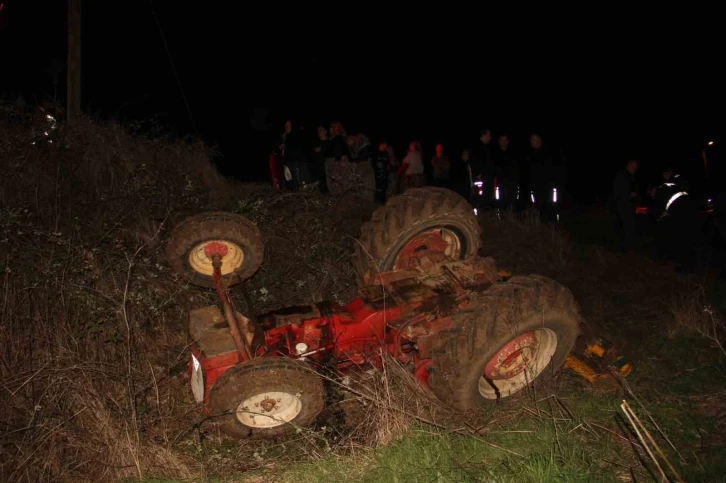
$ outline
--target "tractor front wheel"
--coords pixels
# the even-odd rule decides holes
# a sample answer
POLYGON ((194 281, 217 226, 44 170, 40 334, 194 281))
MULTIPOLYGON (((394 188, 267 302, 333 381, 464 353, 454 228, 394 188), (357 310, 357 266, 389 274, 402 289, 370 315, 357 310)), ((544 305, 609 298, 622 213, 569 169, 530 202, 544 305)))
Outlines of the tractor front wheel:
POLYGON ((225 372, 211 389, 209 399, 209 410, 213 419, 220 422, 222 430, 229 435, 240 438, 261 438, 279 436, 309 425, 324 408, 324 389, 322 380, 305 362, 281 357, 264 357, 255 359, 232 368, 225 372))
POLYGON ((166 246, 167 259, 171 267, 177 275, 196 285, 209 288, 214 287, 212 259, 210 253, 217 253, 222 255, 221 275, 226 285, 231 286, 252 276, 262 264, 264 252, 260 233, 254 223, 241 215, 225 212, 207 212, 187 218, 175 227, 166 246))
POLYGON ((536 386, 551 378, 564 363, 566 357, 573 348, 580 331, 580 317, 577 305, 570 291, 555 281, 539 276, 515 276, 508 281, 494 286, 475 299, 467 310, 454 316, 454 328, 441 333, 433 353, 429 386, 439 399, 458 410, 466 411, 498 399, 507 398, 529 386, 536 386))

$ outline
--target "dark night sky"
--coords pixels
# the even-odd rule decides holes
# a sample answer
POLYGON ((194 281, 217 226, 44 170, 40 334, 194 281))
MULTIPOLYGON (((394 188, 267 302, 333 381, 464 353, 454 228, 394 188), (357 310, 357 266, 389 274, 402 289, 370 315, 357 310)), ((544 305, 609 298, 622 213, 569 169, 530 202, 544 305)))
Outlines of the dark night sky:
MULTIPOLYGON (((225 157, 219 162, 224 171, 252 178, 266 175, 266 156, 273 136, 287 116, 305 125, 312 136, 315 123, 340 119, 349 130, 366 132, 374 140, 385 136, 401 151, 409 139, 420 139, 428 152, 440 140, 455 149, 474 143, 478 129, 488 125, 496 133, 504 129, 523 142, 531 129, 545 133, 545 142, 565 149, 573 180, 572 192, 583 198, 607 190, 614 171, 626 156, 636 156, 652 167, 665 161, 685 162, 710 138, 722 139, 724 130, 722 85, 717 57, 709 57, 719 47, 703 24, 681 23, 677 29, 660 22, 660 32, 651 31, 656 22, 637 23, 630 30, 604 17, 568 30, 541 22, 538 28, 519 27, 485 38, 478 30, 452 24, 451 31, 403 22, 392 27, 376 21, 357 27, 346 24, 351 16, 329 20, 331 12, 292 13, 280 20, 280 13, 254 13, 248 4, 217 2, 189 2, 153 1, 153 5, 179 75, 174 74, 149 1, 113 2, 86 0, 83 5, 83 108, 101 117, 142 117, 158 113, 181 134, 195 132, 177 82, 181 82, 197 132, 209 142, 218 144, 225 157), (399 39, 413 38, 416 42, 402 43, 399 39), (695 25, 697 34, 685 31, 695 25)), ((66 12, 64 1, 2 0, 0 50, 4 55, 0 92, 23 93, 27 101, 53 94, 55 75, 58 97, 64 97, 66 12)))

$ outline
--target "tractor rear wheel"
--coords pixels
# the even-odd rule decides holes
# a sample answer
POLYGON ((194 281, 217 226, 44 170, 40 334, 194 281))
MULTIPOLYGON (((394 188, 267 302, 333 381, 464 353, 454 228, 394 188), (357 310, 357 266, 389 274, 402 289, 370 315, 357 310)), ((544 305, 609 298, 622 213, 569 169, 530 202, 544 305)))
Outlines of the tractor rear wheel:
POLYGON ((394 197, 373 213, 372 219, 362 226, 360 238, 354 248, 353 263, 356 269, 360 283, 364 285, 373 281, 379 272, 410 268, 417 252, 421 250, 441 251, 455 260, 467 258, 476 255, 481 245, 481 228, 472 208, 466 200, 458 194, 450 190, 436 187, 411 188, 400 195, 394 197))
POLYGON ((240 438, 262 438, 282 435, 311 424, 324 407, 324 388, 322 379, 305 362, 281 357, 262 357, 244 363, 228 370, 216 381, 210 392, 209 399, 210 414, 214 420, 220 422, 222 431, 232 436, 240 438))
POLYGON ((442 332, 434 350, 428 383, 435 395, 443 402, 459 410, 466 411, 498 399, 508 397, 531 385, 537 386, 551 378, 562 365, 574 346, 579 333, 580 316, 577 304, 569 290, 553 280, 535 275, 513 277, 506 282, 493 286, 474 300, 467 310, 453 316, 454 328, 442 332))
POLYGON ((252 222, 241 215, 225 212, 206 212, 187 218, 175 227, 166 246, 167 259, 171 267, 177 275, 196 285, 209 288, 214 287, 212 259, 205 254, 205 247, 213 243, 218 247, 224 247, 221 267, 222 279, 228 287, 252 276, 262 264, 264 252, 260 232, 252 222))

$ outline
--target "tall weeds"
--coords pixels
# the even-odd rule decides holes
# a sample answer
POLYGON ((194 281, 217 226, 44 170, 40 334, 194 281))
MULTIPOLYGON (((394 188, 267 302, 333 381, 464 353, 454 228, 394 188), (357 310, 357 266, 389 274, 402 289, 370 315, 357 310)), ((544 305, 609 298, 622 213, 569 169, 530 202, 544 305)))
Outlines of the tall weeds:
POLYGON ((200 143, 131 138, 119 125, 98 125, 89 120, 71 129, 42 116, 34 119, 4 119, 0 152, 3 176, 0 188, 0 245, 2 278, 0 282, 0 358, 2 442, 1 477, 4 481, 100 481, 148 473, 182 477, 190 475, 189 462, 169 449, 175 436, 169 417, 178 410, 169 375, 184 368, 185 331, 180 330, 185 288, 163 275, 165 269, 158 256, 160 233, 171 209, 184 211, 207 201, 223 182, 210 163, 210 151, 200 143))

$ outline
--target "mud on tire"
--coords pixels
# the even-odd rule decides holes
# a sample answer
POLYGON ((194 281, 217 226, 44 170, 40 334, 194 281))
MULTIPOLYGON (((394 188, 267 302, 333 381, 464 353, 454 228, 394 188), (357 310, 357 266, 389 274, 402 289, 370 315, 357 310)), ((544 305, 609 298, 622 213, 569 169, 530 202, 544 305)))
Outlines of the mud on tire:
POLYGON ((241 215, 225 212, 206 212, 187 218, 175 227, 167 243, 166 250, 167 259, 173 271, 182 278, 196 285, 210 288, 214 286, 211 263, 203 254, 203 246, 209 242, 216 241, 224 243, 229 249, 228 255, 223 258, 222 273, 224 282, 229 286, 236 284, 252 276, 263 263, 264 251, 260 232, 252 222, 241 215))
POLYGON ((475 299, 467 310, 453 316, 454 328, 442 332, 433 352, 429 386, 440 400, 458 410, 466 411, 510 396, 531 385, 537 386, 550 379, 563 364, 567 355, 573 348, 580 331, 579 325, 581 321, 577 304, 569 290, 553 280, 535 275, 512 277, 509 281, 493 286, 475 299), (512 377, 504 377, 504 368, 518 367, 517 351, 512 343, 516 339, 523 346, 528 344, 539 349, 522 348, 528 363, 525 370, 512 377), (494 380, 493 369, 501 378, 494 380), (507 358, 509 350, 513 356, 507 358))
POLYGON ((303 362, 282 357, 261 357, 233 367, 224 373, 215 383, 210 392, 209 399, 210 416, 220 424, 222 431, 237 438, 263 438, 284 435, 311 424, 322 410, 324 405, 324 387, 322 379, 303 362), (275 405, 271 411, 265 411, 264 401, 272 401, 275 405))
POLYGON ((435 187, 411 188, 400 195, 394 197, 374 212, 371 220, 363 224, 358 242, 354 244, 353 264, 361 284, 369 284, 378 273, 394 269, 399 256, 407 245, 419 235, 434 230, 445 230, 449 237, 454 236, 458 245, 458 249, 452 249, 452 258, 461 259, 476 255, 481 245, 481 228, 471 206, 462 196, 448 189, 435 187))

